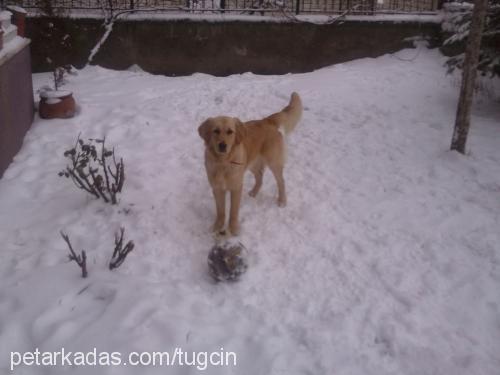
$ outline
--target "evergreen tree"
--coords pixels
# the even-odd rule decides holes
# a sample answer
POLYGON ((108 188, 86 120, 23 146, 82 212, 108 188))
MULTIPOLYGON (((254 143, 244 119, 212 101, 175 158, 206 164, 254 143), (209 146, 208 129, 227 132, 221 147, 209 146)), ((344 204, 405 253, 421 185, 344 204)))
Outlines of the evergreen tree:
POLYGON ((465 147, 470 126, 471 111, 472 105, 473 93, 478 65, 481 49, 481 42, 488 6, 488 0, 475 0, 475 4, 472 13, 469 34, 467 38, 466 48, 462 73, 462 81, 453 136, 451 146, 451 150, 455 150, 463 154, 465 153, 465 147))
MULTIPOLYGON (((500 76, 500 0, 489 0, 482 40, 479 60, 477 68, 483 75, 500 76)), ((465 41, 469 34, 472 16, 473 3, 465 1, 461 3, 450 3, 445 5, 445 20, 443 24, 443 30, 452 35, 444 41, 444 47, 455 47, 465 45, 465 41)), ((448 59, 446 64, 450 73, 456 68, 463 69, 465 53, 461 52, 448 59)), ((463 48, 454 48, 454 50, 463 51, 463 48)))

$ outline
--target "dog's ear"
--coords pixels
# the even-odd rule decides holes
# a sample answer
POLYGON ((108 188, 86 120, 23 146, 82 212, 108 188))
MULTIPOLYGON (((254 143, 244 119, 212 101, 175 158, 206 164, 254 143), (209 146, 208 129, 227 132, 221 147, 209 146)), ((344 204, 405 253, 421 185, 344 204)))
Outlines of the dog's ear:
POLYGON ((242 142, 246 135, 247 131, 245 127, 241 121, 238 118, 234 118, 236 124, 236 128, 235 143, 238 144, 242 142))
POLYGON ((201 138, 204 139, 205 143, 208 144, 210 140, 212 124, 212 120, 213 119, 209 118, 203 122, 198 128, 198 132, 201 138))

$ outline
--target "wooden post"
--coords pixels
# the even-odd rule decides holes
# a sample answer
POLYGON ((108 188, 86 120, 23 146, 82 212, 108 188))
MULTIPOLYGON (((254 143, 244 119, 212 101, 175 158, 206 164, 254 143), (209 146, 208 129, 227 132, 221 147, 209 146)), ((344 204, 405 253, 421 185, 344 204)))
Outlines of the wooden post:
POLYGON ((465 147, 470 126, 470 121, 472 102, 478 62, 479 62, 480 48, 482 33, 486 12, 488 5, 488 0, 475 0, 471 24, 467 41, 464 62, 460 95, 457 108, 455 126, 451 144, 451 150, 455 150, 465 155, 465 147))

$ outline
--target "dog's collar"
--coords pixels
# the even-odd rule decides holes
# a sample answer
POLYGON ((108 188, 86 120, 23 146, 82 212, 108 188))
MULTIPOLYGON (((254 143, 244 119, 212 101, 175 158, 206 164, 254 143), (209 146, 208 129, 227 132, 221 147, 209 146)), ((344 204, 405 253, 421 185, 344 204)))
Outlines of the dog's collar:
POLYGON ((242 166, 246 164, 244 162, 232 161, 226 160, 234 156, 233 151, 233 150, 228 154, 222 154, 222 155, 217 153, 211 148, 207 148, 215 160, 216 162, 224 164, 227 163, 236 165, 240 165, 242 166))

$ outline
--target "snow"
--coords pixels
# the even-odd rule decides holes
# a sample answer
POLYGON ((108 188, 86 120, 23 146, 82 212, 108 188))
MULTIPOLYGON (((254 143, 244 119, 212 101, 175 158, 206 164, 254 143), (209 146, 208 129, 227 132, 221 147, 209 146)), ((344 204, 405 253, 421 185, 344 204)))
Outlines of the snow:
MULTIPOLYGON (((249 73, 222 78, 202 74, 173 78, 152 75, 138 70, 117 72, 91 65, 70 78, 66 88, 72 91, 80 108, 77 117, 63 120, 35 120, 22 148, 0 182, 0 371, 8 372, 10 351, 56 350, 112 352, 186 350, 218 351, 222 348, 237 353, 237 367, 207 367, 205 374, 416 374, 496 375, 500 364, 500 230, 500 113, 497 99, 481 93, 474 109, 467 156, 448 151, 458 95, 457 79, 445 75, 444 57, 435 50, 407 50, 373 59, 363 59, 304 74, 260 76, 249 73), (243 197, 240 217, 243 231, 238 239, 249 250, 249 267, 239 283, 213 283, 208 274, 207 255, 214 242, 209 230, 214 218, 214 206, 203 166, 203 145, 196 128, 206 117, 225 113, 246 120, 263 117, 285 106, 292 91, 299 91, 305 107, 303 120, 288 139, 288 162, 285 172, 289 206, 277 208, 275 183, 268 172, 258 198, 243 197), (90 197, 56 174, 65 167, 64 151, 73 145, 79 133, 82 138, 105 138, 125 162, 126 181, 119 206, 111 206, 90 197), (114 247, 114 233, 125 226, 125 241, 134 240, 135 248, 120 268, 112 272, 106 268, 114 247), (76 264, 67 260, 68 250, 58 231, 67 232, 76 251, 87 251, 89 277, 83 280, 76 264)), ((22 366, 13 371, 22 374, 176 374, 199 373, 195 367, 49 367, 22 366)), ((51 81, 51 73, 34 75, 34 90, 51 81)), ((248 174, 244 189, 249 190, 253 181, 248 174)))
POLYGON ((45 103, 50 104, 57 104, 61 102, 61 99, 53 98, 51 98, 45 101, 47 102, 45 103))
POLYGON ((11 19, 12 15, 12 13, 8 11, 0 11, 0 21, 4 21, 5 23, 10 24, 11 19))
POLYGON ((88 59, 88 63, 92 62, 93 59, 95 55, 100 49, 104 42, 106 41, 110 34, 113 28, 114 22, 115 21, 111 21, 111 22, 106 24, 105 27, 105 32, 98 42, 91 51, 91 52, 88 59))
MULTIPOLYGON (((339 15, 326 15, 304 14, 299 15, 289 14, 288 18, 284 16, 277 10, 273 12, 269 11, 266 14, 274 14, 261 16, 260 14, 251 15, 228 11, 223 14, 217 13, 207 10, 197 13, 189 13, 185 11, 180 12, 175 10, 153 9, 138 10, 133 13, 125 12, 116 17, 119 20, 133 20, 137 21, 146 20, 185 20, 209 22, 228 22, 232 21, 253 22, 261 22, 290 23, 290 17, 295 18, 299 21, 309 23, 327 23, 332 21, 332 17, 335 18, 339 15)), ((431 23, 441 23, 443 19, 442 13, 436 12, 408 13, 379 13, 372 15, 362 15, 350 14, 342 19, 346 21, 375 22, 390 22, 401 23, 408 22, 431 23)), ((105 18, 102 11, 83 10, 73 10, 67 17, 78 19, 96 18, 101 19, 105 18)), ((30 17, 44 16, 34 10, 30 10, 30 17)))
POLYGON ((12 5, 8 5, 7 8, 8 9, 11 11, 18 13, 25 14, 27 14, 27 11, 23 8, 18 6, 12 5))
POLYGON ((4 44, 2 49, 0 49, 0 64, 14 56, 20 51, 27 46, 30 42, 28 39, 17 36, 14 36, 13 38, 4 44))
POLYGON ((40 96, 41 98, 50 99, 59 99, 68 96, 72 94, 71 91, 65 90, 47 90, 41 89, 40 92, 40 96))

